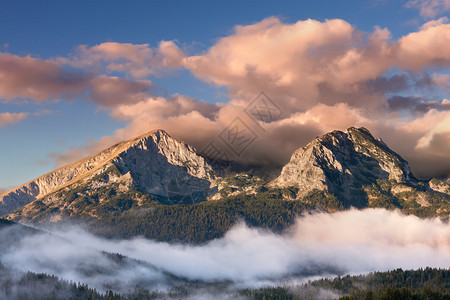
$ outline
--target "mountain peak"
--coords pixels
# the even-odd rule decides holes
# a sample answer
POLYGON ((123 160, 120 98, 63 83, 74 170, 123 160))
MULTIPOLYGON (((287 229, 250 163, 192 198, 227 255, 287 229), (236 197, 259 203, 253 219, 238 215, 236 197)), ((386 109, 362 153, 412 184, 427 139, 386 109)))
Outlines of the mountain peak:
POLYGON ((373 136, 369 130, 367 128, 363 127, 358 127, 360 128, 354 127, 350 127, 345 131, 348 133, 357 132, 362 134, 366 134, 368 136, 373 138, 373 136))
POLYGON ((136 140, 146 138, 150 136, 164 136, 171 137, 165 130, 161 129, 155 129, 157 130, 152 130, 145 133, 134 138, 130 139, 130 141, 132 140, 136 140))
POLYGON ((318 141, 319 142, 324 142, 326 143, 333 142, 333 140, 345 139, 348 137, 352 137, 352 140, 362 140, 366 139, 370 141, 377 141, 368 129, 363 127, 358 128, 354 127, 351 127, 344 131, 336 130, 326 133, 312 141, 310 144, 318 141))
POLYGON ((285 165, 279 177, 273 181, 272 185, 285 187, 290 186, 298 187, 301 194, 305 195, 315 189, 326 190, 337 194, 341 199, 346 199, 350 202, 355 199, 361 197, 360 193, 362 186, 375 183, 379 180, 390 180, 411 185, 416 185, 417 181, 411 173, 408 163, 399 155, 390 149, 379 139, 374 138, 368 129, 362 128, 349 127, 345 132, 336 130, 325 134, 317 138, 304 147, 295 151, 289 163, 285 165))
MULTIPOLYGON (((159 139, 162 138, 172 138, 165 130, 161 129, 155 129, 157 130, 152 130, 128 140, 123 141, 112 146, 109 148, 114 148, 119 147, 123 149, 124 148, 132 146, 132 145, 138 141, 152 137, 155 137, 159 139)), ((108 151, 106 150, 105 150, 101 152, 108 151)))
POLYGON ((197 155, 194 148, 170 136, 165 130, 157 129, 134 138, 114 145, 103 151, 62 167, 45 175, 39 177, 0 196, 0 216, 8 213, 35 200, 68 186, 77 185, 103 173, 112 167, 116 167, 123 176, 129 173, 127 179, 122 179, 128 182, 128 187, 137 186, 147 193, 167 197, 169 180, 175 180, 181 182, 188 179, 204 190, 208 190, 213 174, 212 169, 202 156, 197 155))

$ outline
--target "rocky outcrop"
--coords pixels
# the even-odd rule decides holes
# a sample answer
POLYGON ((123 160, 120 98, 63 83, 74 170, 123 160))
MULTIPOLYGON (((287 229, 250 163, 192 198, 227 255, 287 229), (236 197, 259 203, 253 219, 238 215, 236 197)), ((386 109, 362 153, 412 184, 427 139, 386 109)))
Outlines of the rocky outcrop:
POLYGON ((417 181, 411 173, 408 163, 396 153, 388 148, 382 140, 374 138, 366 128, 356 128, 352 127, 344 131, 334 131, 317 138, 306 146, 295 151, 288 164, 284 166, 279 177, 272 182, 270 186, 279 187, 296 186, 299 190, 299 198, 316 189, 326 190, 335 194, 340 198, 358 206, 358 201, 364 198, 363 186, 376 183, 378 179, 405 183, 412 186, 417 186, 417 181))
POLYGON ((429 188, 434 191, 447 194, 450 194, 450 180, 445 181, 434 178, 432 178, 429 182, 429 188))
POLYGON ((195 149, 188 145, 171 137, 164 130, 156 130, 125 142, 113 146, 97 154, 63 167, 40 177, 8 192, 0 195, 0 216, 7 214, 29 203, 69 186, 77 186, 88 180, 98 177, 112 165, 116 166, 122 175, 126 175, 131 177, 127 182, 132 186, 136 186, 150 194, 168 198, 175 196, 182 197, 192 192, 192 189, 203 194, 208 193, 214 177, 214 173, 211 166, 206 162, 204 158, 196 154, 195 149))
POLYGON ((145 138, 137 140, 129 147, 114 158, 113 162, 122 174, 130 172, 135 184, 149 194, 168 197, 172 193, 187 193, 191 189, 205 190, 209 188, 211 183, 215 176, 211 167, 204 158, 196 154, 195 149, 170 137, 165 131, 160 130, 145 138))

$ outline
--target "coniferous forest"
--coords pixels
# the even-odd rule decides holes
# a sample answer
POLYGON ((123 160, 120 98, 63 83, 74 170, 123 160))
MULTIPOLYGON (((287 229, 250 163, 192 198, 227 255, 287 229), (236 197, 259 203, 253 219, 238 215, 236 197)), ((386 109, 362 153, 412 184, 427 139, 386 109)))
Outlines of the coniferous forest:
POLYGON ((194 296, 198 290, 208 291, 206 295, 212 298, 225 295, 232 297, 251 299, 277 299, 281 300, 308 299, 339 299, 350 300, 357 299, 378 300, 401 299, 418 299, 441 300, 450 299, 450 269, 437 269, 429 268, 412 271, 406 271, 399 269, 387 272, 377 272, 364 275, 339 277, 332 279, 324 279, 313 281, 300 285, 294 285, 256 289, 241 289, 231 288, 222 283, 211 284, 189 283, 179 287, 167 290, 157 290, 150 291, 141 287, 137 287, 125 294, 120 295, 111 291, 100 292, 83 284, 59 279, 55 276, 44 274, 38 274, 30 272, 20 274, 10 271, 0 264, 0 299, 28 299, 32 300, 51 299, 90 299, 94 300, 157 299, 180 299, 194 296))

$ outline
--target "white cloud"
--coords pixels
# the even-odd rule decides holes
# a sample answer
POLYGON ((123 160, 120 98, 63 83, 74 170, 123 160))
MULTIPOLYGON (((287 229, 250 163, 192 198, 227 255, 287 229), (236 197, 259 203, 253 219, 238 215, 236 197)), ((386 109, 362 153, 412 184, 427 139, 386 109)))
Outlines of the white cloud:
POLYGON ((299 282, 315 276, 321 276, 329 274, 355 274, 373 271, 384 271, 398 268, 413 269, 424 267, 447 267, 450 263, 450 224, 438 220, 420 219, 414 216, 406 216, 396 212, 379 209, 368 209, 362 211, 354 210, 330 214, 321 213, 303 216, 284 235, 278 235, 255 228, 250 228, 241 223, 233 228, 222 238, 197 246, 157 242, 141 238, 129 240, 109 240, 96 237, 78 229, 61 229, 56 232, 62 239, 54 235, 43 234, 22 237, 16 246, 0 253, 0 260, 4 265, 18 269, 53 274, 66 279, 84 282, 101 289, 103 284, 122 281, 124 285, 132 286, 144 276, 151 281, 150 286, 158 281, 168 284, 167 278, 163 271, 194 280, 215 281, 230 281, 243 286, 253 286, 259 283, 276 284, 286 278, 295 278, 299 282), (117 253, 149 263, 157 268, 134 263, 121 264, 106 258, 95 250, 117 253), (87 276, 84 272, 98 268, 104 271, 87 276))

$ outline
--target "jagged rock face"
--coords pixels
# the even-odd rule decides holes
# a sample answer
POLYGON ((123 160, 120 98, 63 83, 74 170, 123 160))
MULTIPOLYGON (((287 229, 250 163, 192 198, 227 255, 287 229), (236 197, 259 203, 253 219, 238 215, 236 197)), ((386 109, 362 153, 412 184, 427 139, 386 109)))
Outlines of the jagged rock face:
POLYGON ((127 180, 129 187, 136 186, 149 193, 165 197, 170 197, 171 193, 180 196, 191 192, 191 187, 207 194, 215 174, 211 167, 202 157, 198 156, 192 147, 172 138, 164 130, 157 130, 131 140, 115 145, 100 153, 63 167, 27 183, 0 196, 0 216, 7 214, 37 199, 41 198, 67 186, 79 186, 83 181, 90 180, 103 172, 113 164, 118 168, 123 176, 131 176, 127 180))
POLYGON ((158 132, 144 139, 137 140, 133 145, 118 155, 113 161, 122 174, 130 172, 135 184, 149 194, 169 197, 173 194, 189 194, 191 189, 202 191, 210 188, 211 182, 214 178, 214 173, 211 167, 204 158, 196 154, 195 149, 188 145, 180 142, 172 138, 166 133, 162 131, 158 132))
POLYGON ((279 177, 273 181, 270 185, 283 187, 294 186, 299 188, 300 196, 305 195, 315 189, 330 191, 342 198, 350 201, 361 197, 363 186, 374 182, 378 179, 402 182, 415 185, 417 181, 411 173, 408 163, 397 154, 391 150, 380 140, 375 139, 366 128, 349 128, 346 132, 334 131, 316 139, 305 147, 301 148, 294 152, 289 163, 283 169, 279 177))

